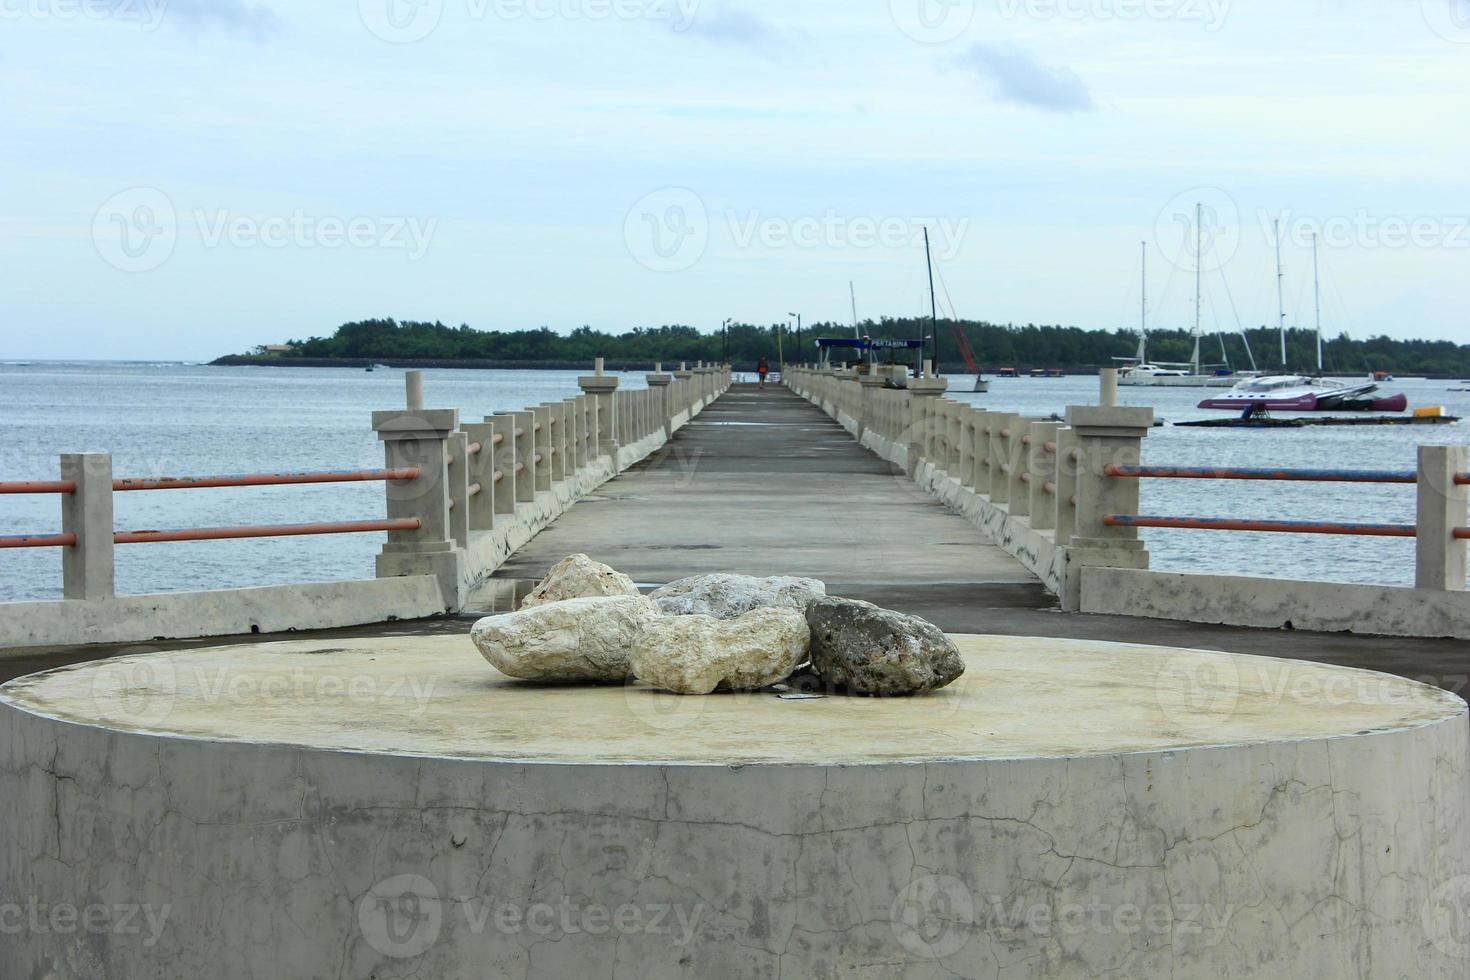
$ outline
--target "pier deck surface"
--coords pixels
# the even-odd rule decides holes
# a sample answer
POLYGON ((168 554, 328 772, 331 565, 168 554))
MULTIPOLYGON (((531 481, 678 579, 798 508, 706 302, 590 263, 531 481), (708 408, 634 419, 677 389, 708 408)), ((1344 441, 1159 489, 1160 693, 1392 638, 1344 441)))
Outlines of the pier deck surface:
MULTIPOLYGON (((1122 617, 1061 613, 1037 580, 964 521, 858 444, 819 410, 780 387, 736 386, 681 431, 667 449, 610 482, 531 541, 494 578, 502 589, 486 588, 463 616, 289 635, 301 638, 464 634, 477 616, 507 603, 506 590, 523 591, 555 561, 579 550, 624 570, 642 585, 653 586, 708 571, 811 575, 827 582, 831 593, 860 598, 928 618, 948 632, 1102 640, 1274 656, 1382 671, 1430 683, 1463 696, 1470 692, 1470 644, 1459 641, 1252 629, 1122 617)), ((0 657, 0 681, 53 667, 153 649, 182 649, 281 639, 279 635, 32 650, 0 657)))

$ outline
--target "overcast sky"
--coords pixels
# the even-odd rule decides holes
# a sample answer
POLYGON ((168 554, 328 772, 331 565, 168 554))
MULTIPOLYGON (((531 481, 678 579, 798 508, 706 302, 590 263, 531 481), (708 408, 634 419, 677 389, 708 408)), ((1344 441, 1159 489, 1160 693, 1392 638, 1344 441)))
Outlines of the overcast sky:
POLYGON ((1282 219, 1288 319, 1313 322, 1311 234, 1318 233, 1327 329, 1470 340, 1470 125, 1470 0, 316 0, 0 0, 0 318, 0 358, 103 357, 202 359, 379 315, 501 328, 690 324, 713 330, 727 317, 767 324, 799 310, 807 321, 850 318, 849 281, 855 282, 859 316, 911 315, 927 308, 921 227, 929 225, 945 306, 966 317, 1105 328, 1139 321, 1141 243, 1148 243, 1151 322, 1168 327, 1193 323, 1195 202, 1203 203, 1204 327, 1275 322, 1274 219, 1282 219))

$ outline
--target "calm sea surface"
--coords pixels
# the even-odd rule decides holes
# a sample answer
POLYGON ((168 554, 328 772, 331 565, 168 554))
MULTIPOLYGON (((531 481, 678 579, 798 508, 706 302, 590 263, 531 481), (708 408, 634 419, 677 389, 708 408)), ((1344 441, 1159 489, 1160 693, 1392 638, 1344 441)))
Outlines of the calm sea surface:
MULTIPOLYGON (((59 451, 111 451, 117 476, 135 477, 382 467, 382 449, 370 428, 370 412, 403 405, 402 370, 226 368, 168 364, 45 363, 0 365, 0 479, 55 479, 59 451)), ((119 592, 140 593, 370 577, 383 534, 119 546, 116 558, 119 592)), ((1417 444, 1470 442, 1469 422, 1451 426, 1239 430, 1155 429, 1145 445, 1145 462, 1176 465, 1413 468, 1417 444)), ((1414 578, 1411 540, 1178 531, 1145 532, 1157 568, 1402 584, 1414 578)), ((115 499, 119 529, 154 529, 382 518, 385 509, 380 484, 337 485, 120 494, 115 499)), ((1145 481, 1142 511, 1149 514, 1413 522, 1415 493, 1409 486, 1207 483, 1188 481, 1145 481)), ((426 371, 428 407, 457 407, 469 419, 576 395, 575 372, 469 371, 426 371)), ((952 394, 960 400, 1026 414, 1047 414, 1096 400, 1096 378, 995 380, 988 395, 952 394)), ((60 557, 54 549, 0 550, 0 600, 60 597, 60 557)), ((59 531, 56 497, 0 496, 0 535, 59 531)), ((1192 408, 1202 394, 1192 389, 1123 389, 1124 403, 1151 406, 1168 421, 1219 416, 1192 408)), ((1444 405, 1451 413, 1470 417, 1470 394, 1449 392, 1460 383, 1408 381, 1391 386, 1408 394, 1412 405, 1444 405)), ((644 388, 642 373, 621 375, 624 388, 644 388)))

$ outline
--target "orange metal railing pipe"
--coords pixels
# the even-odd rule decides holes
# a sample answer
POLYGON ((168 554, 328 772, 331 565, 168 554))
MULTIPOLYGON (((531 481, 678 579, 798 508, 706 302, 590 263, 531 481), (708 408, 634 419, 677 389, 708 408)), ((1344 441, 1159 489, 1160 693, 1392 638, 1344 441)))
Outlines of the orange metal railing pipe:
POLYGON ((27 535, 0 537, 0 549, 23 548, 63 547, 75 546, 78 537, 73 533, 50 535, 27 535))
POLYGON ((114 544, 125 544, 241 539, 393 531, 417 530, 423 525, 418 518, 347 522, 314 523, 290 525, 273 525, 114 532, 114 544))
POLYGON ((76 481, 6 481, 0 483, 0 494, 69 494, 76 492, 76 481))
POLYGON ((253 474, 198 477, 129 478, 113 480, 113 490, 118 492, 231 487, 245 487, 363 482, 405 481, 416 479, 421 475, 421 468, 414 467, 390 470, 370 470, 306 473, 253 474))

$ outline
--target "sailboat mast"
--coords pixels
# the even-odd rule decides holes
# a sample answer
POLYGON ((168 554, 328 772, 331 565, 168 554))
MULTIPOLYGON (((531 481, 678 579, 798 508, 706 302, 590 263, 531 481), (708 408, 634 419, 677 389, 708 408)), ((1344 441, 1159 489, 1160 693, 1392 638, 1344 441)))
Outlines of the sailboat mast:
POLYGON ((1146 362, 1147 324, 1147 240, 1141 242, 1141 250, 1142 254, 1140 332, 1137 360, 1140 365, 1146 362))
POLYGON ((1321 314, 1320 281, 1318 254, 1318 236, 1314 231, 1313 239, 1314 296, 1316 311, 1316 336, 1317 358, 1317 371, 1320 377, 1324 367, 1321 314))
POLYGON ((1278 218, 1274 223, 1274 230, 1277 264, 1278 322, 1280 337, 1281 362, 1283 372, 1287 371, 1287 354, 1286 315, 1284 309, 1284 269, 1281 252, 1280 223, 1278 218))
POLYGON ((1193 372, 1197 377, 1200 373, 1200 350, 1202 299, 1202 203, 1197 203, 1196 214, 1196 302, 1194 334, 1193 372))
POLYGON ((853 330, 855 339, 859 338, 859 330, 855 296, 855 287, 853 281, 850 281, 850 292, 853 330))
POLYGON ((933 377, 941 377, 939 350, 939 331, 937 325, 937 300, 935 290, 932 260, 928 230, 925 226, 924 235, 931 301, 931 325, 934 348, 933 367, 933 377))

